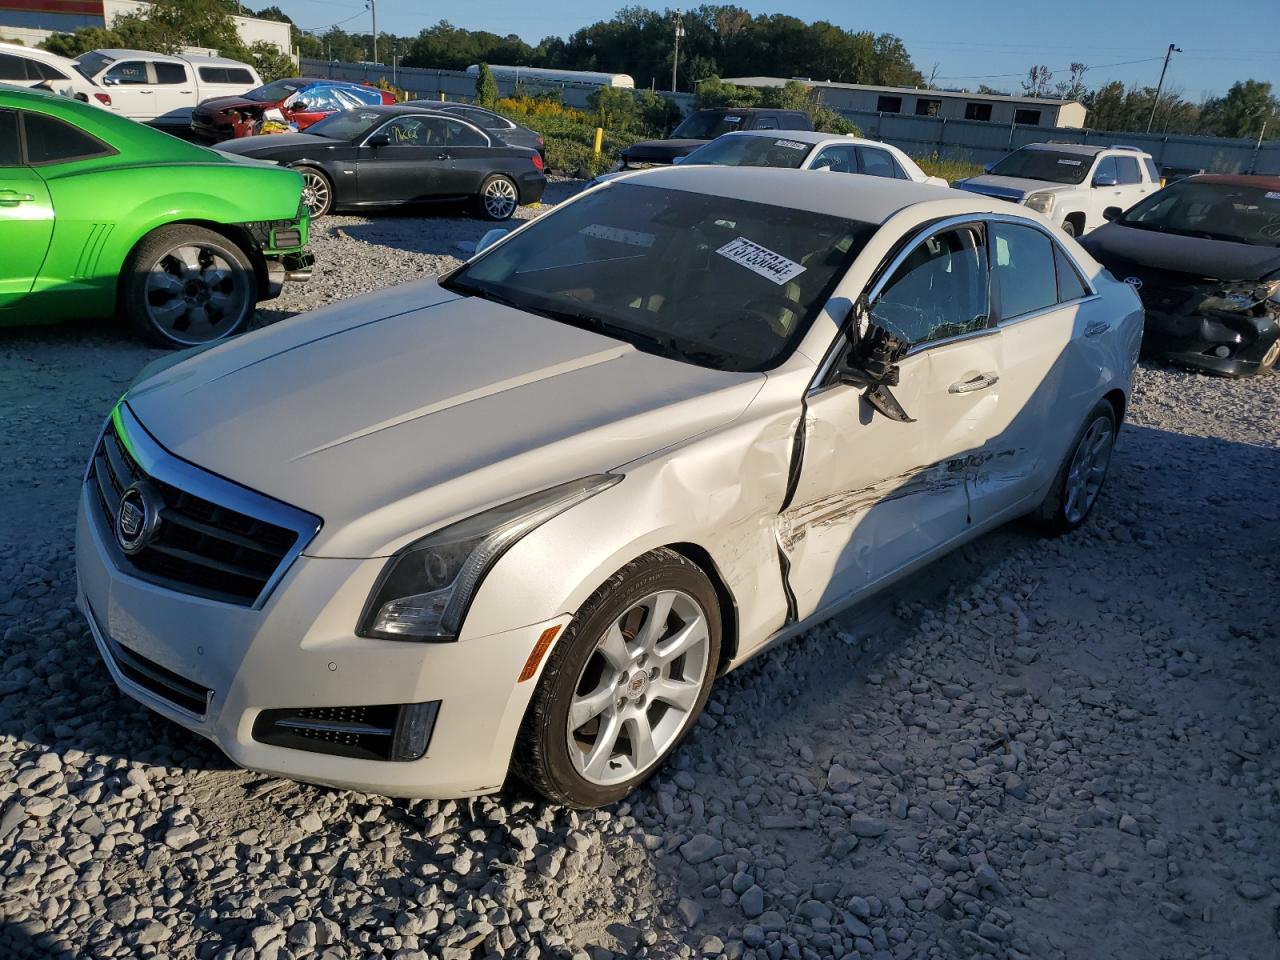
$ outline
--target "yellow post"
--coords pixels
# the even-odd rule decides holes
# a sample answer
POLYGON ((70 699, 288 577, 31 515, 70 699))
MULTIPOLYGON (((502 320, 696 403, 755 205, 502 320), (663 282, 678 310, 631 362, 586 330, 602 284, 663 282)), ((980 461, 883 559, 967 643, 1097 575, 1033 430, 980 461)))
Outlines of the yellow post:
POLYGON ((441 102, 445 102, 446 98, 444 91, 440 91, 439 95, 439 99, 441 102))
POLYGON ((602 147, 603 129, 601 127, 597 127, 595 131, 593 147, 593 153, 598 156, 601 153, 602 147))

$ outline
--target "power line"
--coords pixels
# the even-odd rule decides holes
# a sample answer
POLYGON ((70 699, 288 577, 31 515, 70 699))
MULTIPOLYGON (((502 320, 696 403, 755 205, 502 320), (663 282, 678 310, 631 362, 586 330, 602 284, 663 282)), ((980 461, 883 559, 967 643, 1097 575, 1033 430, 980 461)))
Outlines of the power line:
MULTIPOLYGON (((1027 76, 1024 70, 1023 72, 985 75, 957 75, 939 76, 934 79, 942 80, 984 79, 1003 78, 1019 78, 1027 76)), ((1097 65, 1086 65, 1090 70, 1097 69, 1107 69, 1115 67, 1163 60, 1162 56, 1107 64, 1097 65)), ((1070 72, 1070 66, 1050 71, 1050 76, 1060 73, 1070 72)))

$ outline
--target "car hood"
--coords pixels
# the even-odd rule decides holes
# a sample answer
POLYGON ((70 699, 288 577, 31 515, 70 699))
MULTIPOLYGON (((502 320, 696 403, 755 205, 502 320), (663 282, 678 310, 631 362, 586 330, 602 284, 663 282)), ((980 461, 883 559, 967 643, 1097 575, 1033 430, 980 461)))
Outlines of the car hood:
POLYGON ((1164 233, 1110 223, 1082 238, 1081 242, 1095 258, 1110 268, 1131 264, 1198 277, 1232 281, 1256 281, 1280 269, 1280 248, 1164 233))
POLYGON ((675 157, 685 156, 710 141, 699 139, 668 139, 662 140, 639 141, 626 148, 622 154, 627 161, 649 163, 671 163, 675 157))
POLYGON ((739 417, 764 381, 764 375, 716 371, 640 352, 627 343, 474 297, 456 296, 431 280, 407 284, 285 321, 181 360, 144 379, 129 391, 125 400, 147 430, 172 453, 205 469, 322 517, 322 530, 306 550, 313 556, 365 557, 386 555, 429 529, 514 498, 575 478, 607 471, 739 417))
POLYGON ((972 192, 1007 200, 1020 201, 1030 194, 1040 192, 1060 192, 1076 188, 1072 185, 1060 184, 1030 179, 998 176, 988 174, 960 181, 955 184, 957 188, 972 192))
POLYGON ((252 108, 267 109, 274 107, 278 107, 281 101, 262 102, 235 95, 205 99, 201 101, 196 109, 201 112, 215 113, 223 110, 252 108))
POLYGON ((301 148, 308 150, 334 147, 339 141, 315 135, 303 133, 277 133, 249 136, 217 144, 216 149, 222 152, 235 155, 248 156, 279 149, 301 148))

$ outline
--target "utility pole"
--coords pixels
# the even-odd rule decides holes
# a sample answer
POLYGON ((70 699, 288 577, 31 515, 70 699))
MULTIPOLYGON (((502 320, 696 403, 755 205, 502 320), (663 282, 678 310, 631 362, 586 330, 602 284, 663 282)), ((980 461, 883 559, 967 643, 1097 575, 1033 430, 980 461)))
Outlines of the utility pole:
POLYGON ((376 0, 368 0, 368 6, 371 12, 372 18, 372 62, 378 63, 377 46, 376 2, 376 0))
POLYGON ((1167 50, 1147 126, 1146 132, 1150 134, 1166 74, 1172 54, 1176 52, 1184 52, 1173 43, 1170 43, 1167 50))
POLYGON ((681 17, 681 11, 677 9, 676 16, 674 46, 672 77, 672 93, 677 92, 678 63, 680 40, 684 35, 684 30, 681 17))

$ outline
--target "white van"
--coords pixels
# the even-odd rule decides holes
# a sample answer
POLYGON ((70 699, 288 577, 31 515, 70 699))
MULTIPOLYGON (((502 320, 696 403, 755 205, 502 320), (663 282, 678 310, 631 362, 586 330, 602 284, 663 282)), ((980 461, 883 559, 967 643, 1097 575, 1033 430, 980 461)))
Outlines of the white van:
POLYGON ((0 42, 0 82, 35 88, 47 89, 55 93, 99 105, 104 105, 101 100, 94 99, 93 94, 100 91, 96 85, 77 71, 75 61, 40 49, 0 42))
POLYGON ((169 55, 143 51, 116 49, 100 49, 83 54, 75 60, 79 73, 100 87, 109 97, 108 108, 125 116, 160 127, 189 129, 192 110, 200 101, 214 97, 240 95, 260 85, 262 81, 256 70, 248 64, 220 57, 169 55))

